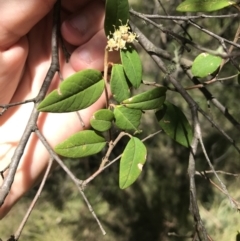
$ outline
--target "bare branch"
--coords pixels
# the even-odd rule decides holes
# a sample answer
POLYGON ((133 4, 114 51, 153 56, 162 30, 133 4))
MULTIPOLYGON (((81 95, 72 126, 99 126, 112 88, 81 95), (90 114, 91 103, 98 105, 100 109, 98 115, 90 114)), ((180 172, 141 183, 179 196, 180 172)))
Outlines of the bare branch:
MULTIPOLYGON (((35 131, 37 119, 39 115, 39 113, 36 108, 36 104, 35 104, 32 112, 23 134, 15 151, 12 158, 9 168, 8 172, 4 180, 0 189, 0 205, 1 207, 11 188, 17 168, 26 146, 30 137, 31 133, 35 131)), ((38 103, 44 98, 47 92, 49 86, 53 78, 56 71, 59 71, 58 49, 57 32, 58 28, 57 24, 59 15, 60 2, 58 0, 54 7, 54 14, 52 34, 52 59, 51 64, 38 95, 35 99, 35 102, 38 103)))
POLYGON ((53 161, 54 160, 50 158, 48 165, 42 180, 37 192, 29 207, 29 208, 26 213, 19 227, 14 236, 16 241, 19 239, 25 225, 27 221, 30 216, 31 213, 41 194, 51 169, 53 161))
POLYGON ((48 142, 42 134, 37 128, 35 131, 35 132, 38 137, 41 141, 49 153, 51 157, 52 158, 57 161, 57 162, 61 167, 67 174, 76 186, 79 192, 82 196, 89 210, 95 219, 99 226, 104 236, 106 233, 103 228, 91 205, 90 204, 85 195, 82 188, 82 181, 75 177, 71 170, 67 167, 54 151, 51 147, 48 142))

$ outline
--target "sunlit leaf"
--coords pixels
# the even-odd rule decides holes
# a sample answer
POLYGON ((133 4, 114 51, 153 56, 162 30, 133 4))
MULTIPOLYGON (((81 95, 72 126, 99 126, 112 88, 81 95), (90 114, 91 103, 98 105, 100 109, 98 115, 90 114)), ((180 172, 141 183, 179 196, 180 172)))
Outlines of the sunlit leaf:
POLYGON ((123 130, 128 130, 139 131, 138 129, 138 125, 139 126, 142 113, 141 110, 130 109, 123 106, 116 106, 114 109, 115 123, 117 127, 123 130))
POLYGON ((111 127, 114 116, 113 112, 107 109, 102 109, 95 112, 90 121, 91 126, 96 130, 101 132, 109 130, 111 127))
POLYGON ((56 146, 55 149, 56 153, 65 157, 73 158, 77 158, 89 156, 95 154, 99 152, 105 147, 106 143, 106 141, 104 137, 94 131, 90 130, 84 130, 73 135, 66 140, 56 146))
POLYGON ((127 107, 130 108, 144 110, 156 109, 161 107, 165 100, 166 96, 166 90, 168 90, 164 87, 158 87, 142 93, 134 96, 128 99, 123 101, 122 104, 127 107))
POLYGON ((102 78, 102 73, 99 71, 91 69, 87 69, 79 72, 69 77, 61 83, 58 89, 50 93, 38 106, 38 110, 44 112, 57 112, 55 113, 71 112, 86 108, 94 103, 101 95, 104 89, 104 82, 102 78))
POLYGON ((127 81, 126 76, 124 72, 123 66, 120 64, 114 64, 112 69, 110 82, 110 86, 112 94, 115 100, 119 102, 119 103, 125 99, 129 98, 130 96, 130 90, 127 81))
POLYGON ((104 27, 106 36, 110 35, 111 32, 112 34, 115 30, 116 27, 117 28, 121 25, 125 25, 127 22, 129 18, 129 5, 128 0, 106 0, 105 5, 105 18, 104 27))
POLYGON ((162 108, 156 112, 156 117, 161 127, 165 132, 165 133, 177 142, 182 145, 186 147, 189 147, 191 143, 193 135, 192 129, 187 119, 181 110, 176 106, 166 101, 162 108))
POLYGON ((132 137, 129 141, 123 152, 120 162, 120 164, 119 185, 121 189, 124 189, 128 187, 134 183, 142 172, 143 165, 144 165, 146 161, 147 151, 145 145, 138 138, 134 137, 132 137))
POLYGON ((124 68, 124 70, 129 80, 133 86, 134 88, 138 88, 140 86, 142 79, 142 65, 141 60, 138 54, 133 45, 129 45, 128 44, 127 49, 121 49, 120 53, 121 57, 122 64, 124 68))
POLYGON ((219 10, 226 7, 236 4, 236 1, 222 0, 186 0, 179 5, 178 6, 176 10, 178 11, 185 12, 207 12, 219 10))
POLYGON ((192 68, 192 74, 197 77, 205 77, 211 74, 215 71, 217 70, 217 69, 221 64, 222 60, 220 57, 211 55, 207 53, 202 53, 196 57, 193 63, 192 68))

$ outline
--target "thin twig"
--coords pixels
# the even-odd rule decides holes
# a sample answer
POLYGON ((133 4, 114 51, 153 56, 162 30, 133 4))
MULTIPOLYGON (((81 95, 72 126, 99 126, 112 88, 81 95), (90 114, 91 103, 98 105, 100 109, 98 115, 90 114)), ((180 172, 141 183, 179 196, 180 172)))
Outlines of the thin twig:
MULTIPOLYGON (((217 98, 213 96, 211 92, 205 87, 203 87, 199 89, 205 97, 207 101, 211 101, 215 107, 219 109, 219 110, 230 123, 239 131, 240 131, 240 123, 229 113, 228 108, 223 105, 217 98)), ((197 85, 201 83, 198 79, 197 77, 192 77, 187 71, 186 73, 187 75, 192 82, 197 85)))
POLYGON ((209 18, 219 19, 234 18, 238 18, 240 15, 239 13, 230 14, 220 15, 209 15, 203 14, 199 15, 183 16, 171 16, 167 15, 151 14, 144 14, 136 11, 131 8, 130 11, 130 13, 136 16, 142 16, 146 18, 153 19, 171 20, 175 20, 186 21, 200 19, 211 19, 209 18))
POLYGON ((41 141, 49 153, 52 159, 53 157, 61 167, 67 174, 76 186, 79 192, 82 196, 89 210, 98 224, 104 236, 106 233, 101 224, 92 207, 86 197, 82 189, 82 181, 75 177, 75 176, 72 172, 63 162, 51 147, 48 142, 42 134, 37 128, 35 131, 35 132, 38 137, 41 141))
POLYGON ((35 98, 31 99, 30 99, 23 101, 13 103, 5 104, 0 104, 0 108, 4 109, 3 110, 3 111, 0 112, 0 116, 1 116, 11 107, 12 107, 28 103, 33 102, 35 102, 35 98))
MULTIPOLYGON (((230 57, 227 53, 223 53, 217 50, 216 51, 209 49, 208 49, 197 44, 189 39, 184 37, 177 33, 176 33, 169 29, 163 28, 162 24, 158 24, 151 20, 152 19, 147 18, 143 15, 134 13, 135 16, 140 18, 157 28, 164 33, 167 34, 179 42, 181 42, 184 47, 186 47, 186 44, 188 44, 201 51, 209 53, 213 55, 222 57, 223 59, 231 57, 231 54, 230 57)), ((213 37, 219 41, 221 45, 224 45, 225 42, 236 47, 240 48, 240 45, 229 40, 221 37, 206 29, 197 24, 191 20, 189 20, 189 24, 190 23, 195 27, 199 29, 204 32, 213 37)), ((232 55, 235 56, 237 55, 232 55)))
POLYGON ((50 172, 53 161, 53 160, 54 159, 50 158, 48 165, 42 180, 37 192, 28 209, 18 229, 15 233, 15 240, 17 241, 19 238, 28 219, 31 213, 41 194, 45 184, 48 176, 50 172))
MULTIPOLYGON (((177 80, 170 75, 169 76, 166 68, 165 65, 160 57, 153 52, 148 52, 150 56, 158 66, 162 72, 168 75, 169 80, 177 90, 182 96, 189 105, 191 104, 192 107, 197 106, 198 111, 218 130, 235 148, 240 154, 240 148, 236 145, 235 140, 234 140, 220 127, 204 112, 192 98, 177 80)), ((131 23, 131 27, 139 36, 138 40, 140 45, 144 48, 142 49, 148 49, 148 46, 152 44, 141 32, 133 23, 131 23)))
MULTIPOLYGON (((195 159, 194 157, 197 150, 198 142, 199 131, 198 112, 199 107, 197 104, 187 92, 181 85, 181 84, 170 75, 168 77, 169 80, 182 96, 188 104, 191 110, 193 120, 194 132, 194 137, 191 144, 191 150, 189 158, 189 166, 188 170, 190 182, 190 196, 191 210, 194 217, 194 219, 196 223, 196 231, 200 240, 204 241, 208 241, 208 236, 204 226, 201 219, 197 202, 196 194, 195 177, 195 159)), ((153 54, 149 54, 158 65, 161 70, 167 75, 167 71, 163 63, 159 58, 159 57, 153 54)), ((139 41, 139 42, 143 47, 144 49, 145 42, 143 42, 139 41)))
POLYGON ((216 39, 221 43, 224 42, 229 44, 238 48, 240 48, 240 45, 234 42, 219 36, 219 35, 216 34, 204 28, 196 23, 192 20, 189 20, 189 22, 190 24, 203 32, 216 39))
MULTIPOLYGON (((207 178, 206 173, 202 172, 195 172, 198 174, 203 177, 208 181, 216 188, 221 192, 226 195, 227 195, 222 188, 218 186, 215 182, 211 180, 212 179, 208 177, 207 178)), ((239 209, 240 211, 240 206, 239 202, 236 201, 233 197, 229 195, 229 199, 230 198, 232 203, 234 204, 238 211, 239 209)), ((212 170, 211 172, 213 173, 212 170)))
MULTIPOLYGON (((117 157, 111 161, 108 160, 109 156, 112 150, 115 146, 118 141, 125 135, 128 135, 128 133, 121 132, 118 137, 116 142, 116 139, 111 145, 111 150, 108 150, 108 154, 103 158, 106 158, 106 161, 102 167, 100 168, 88 178, 87 179, 83 181, 81 185, 84 187, 88 184, 94 179, 101 173, 114 163, 121 158, 122 154, 117 157), (109 163, 106 165, 107 161, 109 163)), ((160 130, 156 132, 152 134, 151 134, 140 141, 144 142, 153 137, 163 131, 161 130, 160 130)))
POLYGON ((131 135, 125 132, 120 132, 116 139, 114 141, 110 141, 109 146, 109 147, 106 154, 103 159, 100 165, 99 169, 102 169, 108 161, 108 159, 110 155, 112 152, 112 151, 117 144, 122 138, 122 137, 127 135, 128 136, 131 138, 131 135))
POLYGON ((232 206, 234 207, 234 205, 231 199, 230 194, 229 194, 227 189, 225 185, 220 178, 216 172, 214 167, 211 162, 206 151, 202 138, 201 131, 200 131, 198 136, 200 144, 206 160, 207 160, 209 166, 213 172, 215 176, 219 182, 222 188, 222 189, 225 194, 229 199, 232 206))
MULTIPOLYGON (((239 177, 239 174, 236 174, 227 172, 220 170, 215 170, 215 172, 220 174, 227 175, 235 177, 239 177)), ((204 171, 197 171, 196 170, 195 175, 202 175, 209 174, 213 174, 215 173, 211 170, 206 170, 204 171)))

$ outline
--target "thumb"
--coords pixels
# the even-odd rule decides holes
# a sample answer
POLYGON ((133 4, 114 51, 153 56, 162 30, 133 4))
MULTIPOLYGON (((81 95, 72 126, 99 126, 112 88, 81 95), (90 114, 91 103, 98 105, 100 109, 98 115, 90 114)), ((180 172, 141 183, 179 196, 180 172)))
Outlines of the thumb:
POLYGON ((0 0, 1 17, 0 20, 0 49, 6 49, 15 43, 23 36, 28 33, 31 28, 51 10, 56 0, 20 0, 22 1, 16 0, 0 0))

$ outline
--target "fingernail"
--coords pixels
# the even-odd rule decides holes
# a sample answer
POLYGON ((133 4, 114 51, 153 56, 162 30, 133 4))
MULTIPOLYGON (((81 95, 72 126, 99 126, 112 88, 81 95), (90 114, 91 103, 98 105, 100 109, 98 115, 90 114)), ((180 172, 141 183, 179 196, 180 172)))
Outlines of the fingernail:
POLYGON ((92 61, 92 57, 90 52, 84 49, 81 49, 79 52, 79 57, 80 59, 88 64, 90 64, 92 61))
POLYGON ((87 20, 86 16, 82 14, 83 15, 79 15, 73 18, 69 21, 73 28, 77 29, 81 34, 85 34, 85 33, 87 30, 87 20))

